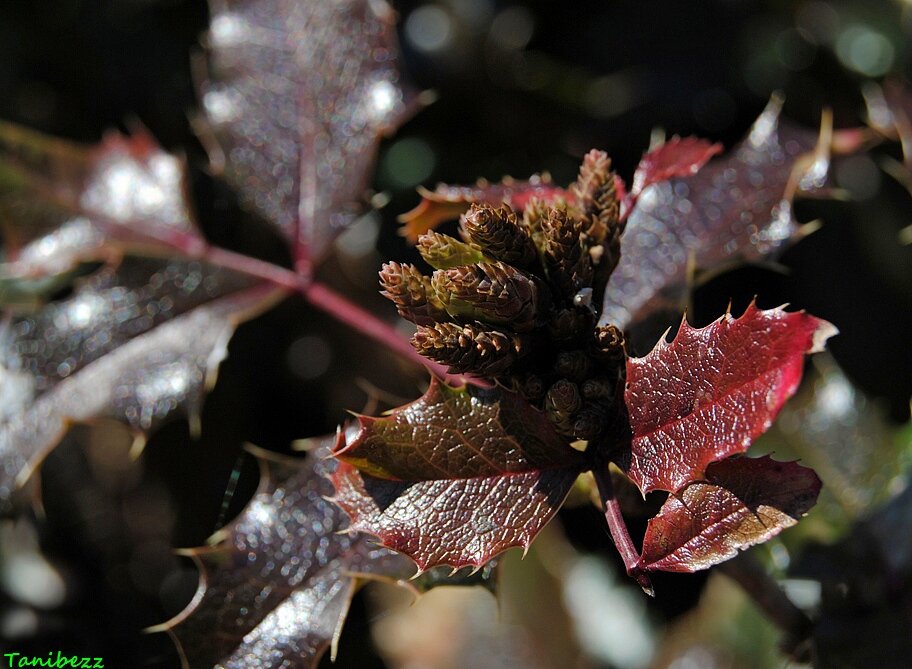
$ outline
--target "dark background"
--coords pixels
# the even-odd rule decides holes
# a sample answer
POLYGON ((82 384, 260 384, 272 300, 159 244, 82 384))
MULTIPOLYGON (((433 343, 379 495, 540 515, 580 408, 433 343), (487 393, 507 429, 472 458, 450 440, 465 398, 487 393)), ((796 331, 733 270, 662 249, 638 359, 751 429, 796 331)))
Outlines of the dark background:
MULTIPOLYGON (((699 3, 600 0, 509 3, 490 0, 463 0, 446 3, 398 2, 405 67, 418 88, 436 90, 437 100, 382 145, 374 188, 391 196, 381 215, 378 253, 329 261, 339 287, 383 315, 393 312, 376 294, 373 276, 382 258, 410 259, 412 253, 395 233, 395 216, 416 204, 415 186, 550 171, 559 184, 573 179, 581 155, 592 146, 608 150, 621 174, 629 178, 655 127, 679 135, 697 134, 732 145, 742 137, 774 89, 786 92, 786 116, 814 127, 824 106, 833 108, 837 128, 863 123, 860 85, 869 78, 909 72, 912 12, 895 2, 773 2, 718 0, 699 3)), ((239 451, 245 441, 283 452, 292 439, 332 431, 348 410, 365 407, 362 377, 403 398, 414 395, 421 379, 293 299, 237 333, 216 389, 206 403, 202 439, 191 441, 185 422, 174 422, 151 439, 137 484, 128 493, 100 489, 90 517, 71 504, 72 497, 93 489, 90 458, 74 437, 50 457, 42 475, 47 516, 38 523, 42 549, 64 575, 69 589, 61 607, 35 611, 30 636, 0 643, 25 653, 57 649, 105 657, 111 667, 172 667, 177 659, 166 635, 143 635, 138 631, 181 610, 197 583, 193 566, 170 555, 170 546, 196 546, 243 505, 256 484, 254 466, 239 451), (160 497, 165 518, 145 553, 138 554, 127 507, 154 494, 160 497), (299 359, 304 337, 320 339, 323 358, 315 369, 299 359), (224 491, 232 471, 241 471, 238 490, 224 507, 224 491)), ((105 130, 140 121, 168 150, 185 152, 190 159, 194 194, 201 225, 216 242, 284 263, 282 243, 238 208, 230 189, 207 176, 204 156, 187 123, 196 106, 190 63, 208 19, 203 0, 9 0, 0 5, 0 117, 65 137, 94 143, 105 130)), ((885 403, 896 422, 907 419, 912 388, 912 246, 896 243, 901 229, 912 224, 910 196, 868 158, 835 171, 837 184, 856 193, 853 202, 799 202, 801 220, 825 219, 823 228, 785 253, 779 269, 747 267, 721 275, 697 289, 691 321, 702 324, 718 316, 732 298, 736 314, 755 294, 764 308, 787 302, 834 322, 841 332, 830 348, 853 382, 885 403)), ((373 666, 364 604, 357 598, 343 638, 339 666, 373 666)), ((666 595, 651 603, 658 615, 673 616, 691 606, 702 579, 669 576, 655 585, 666 595)), ((607 538, 588 511, 573 511, 566 518, 571 539, 586 549, 608 550, 607 538)), ((23 605, 4 594, 0 598, 0 629, 23 605)))

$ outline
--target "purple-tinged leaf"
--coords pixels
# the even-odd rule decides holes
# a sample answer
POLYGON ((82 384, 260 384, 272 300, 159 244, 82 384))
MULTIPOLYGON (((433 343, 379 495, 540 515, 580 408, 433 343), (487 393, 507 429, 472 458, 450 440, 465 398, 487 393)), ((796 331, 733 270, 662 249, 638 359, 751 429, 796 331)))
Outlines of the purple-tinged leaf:
POLYGON ((414 574, 414 565, 404 557, 375 545, 362 535, 343 533, 348 520, 337 507, 325 499, 333 489, 326 477, 337 465, 327 454, 334 437, 326 437, 305 459, 293 460, 255 450, 263 474, 258 491, 239 517, 211 537, 210 546, 184 551, 193 557, 201 572, 199 590, 186 609, 170 621, 152 629, 168 631, 179 647, 186 667, 223 667, 227 669, 277 669, 281 667, 316 667, 321 655, 338 637, 360 577, 400 581, 414 574))
POLYGON ((646 357, 628 359, 625 397, 632 434, 630 450, 619 458, 621 466, 644 493, 658 489, 675 492, 703 476, 708 464, 746 451, 754 439, 768 429, 783 403, 795 392, 802 376, 805 354, 818 352, 837 330, 829 323, 801 312, 788 313, 779 308, 761 312, 753 302, 738 320, 728 314, 702 329, 694 329, 684 320, 674 341, 661 340, 646 357))
POLYGON ((415 108, 413 95, 401 85, 392 9, 382 0, 353 0, 290 2, 279 0, 210 0, 211 23, 206 40, 209 52, 209 79, 201 86, 201 100, 207 122, 211 161, 239 191, 243 203, 277 227, 290 243, 299 269, 304 272, 324 255, 334 236, 353 220, 360 209, 380 136, 389 133, 415 108))
POLYGON ((346 443, 342 438, 333 453, 343 462, 333 477, 337 503, 351 516, 353 528, 376 535, 384 545, 408 555, 424 570, 437 565, 480 567, 500 552, 514 546, 526 547, 562 504, 583 464, 582 456, 564 441, 545 417, 513 392, 451 388, 435 381, 424 397, 395 411, 388 418, 362 418, 359 432, 346 443))
POLYGON ((767 540, 793 525, 814 506, 821 487, 820 480, 812 470, 791 462, 780 462, 764 458, 732 458, 710 465, 706 472, 706 481, 692 483, 677 494, 669 497, 657 516, 648 522, 640 564, 642 569, 678 572, 695 572, 734 557, 738 551, 767 540))
POLYGON ((422 200, 415 208, 399 217, 400 222, 404 224, 401 232, 410 242, 415 243, 421 235, 435 228, 444 222, 455 219, 468 210, 471 204, 475 203, 496 206, 506 204, 516 211, 522 211, 532 197, 550 201, 557 199, 569 200, 573 198, 570 192, 552 184, 549 175, 532 175, 527 181, 519 181, 509 178, 493 185, 483 180, 474 186, 455 186, 439 184, 434 191, 419 188, 422 200))
POLYGON ((33 315, 7 318, 0 332, 0 383, 5 397, 0 417, 0 506, 8 504, 13 493, 61 437, 68 423, 107 416, 127 422, 138 434, 151 429, 179 407, 196 417, 204 390, 212 385, 219 362, 226 356, 228 339, 237 324, 261 312, 284 294, 269 284, 256 283, 232 272, 189 261, 130 258, 117 268, 107 267, 80 283, 70 298, 51 303, 33 315))
POLYGON ((641 193, 629 216, 621 245, 621 259, 606 287, 600 324, 613 324, 626 329, 642 321, 651 313, 669 304, 680 305, 686 292, 688 265, 708 270, 736 260, 755 261, 769 257, 784 247, 798 231, 791 200, 797 191, 813 191, 822 188, 828 165, 828 156, 824 150, 814 154, 817 134, 780 121, 781 100, 774 99, 755 123, 747 138, 726 156, 711 162, 693 177, 677 178, 650 186, 641 193))
POLYGON ((714 156, 724 150, 721 144, 694 137, 681 138, 676 136, 660 146, 644 154, 635 171, 630 193, 635 199, 648 186, 677 177, 689 177, 695 174, 714 156))
POLYGON ((0 122, 0 219, 5 239, 4 260, 0 266, 3 279, 46 277, 66 272, 80 262, 115 259, 128 252, 155 254, 193 254, 206 246, 196 226, 186 198, 184 161, 162 151, 148 134, 141 131, 129 137, 109 133, 98 146, 87 147, 0 122))

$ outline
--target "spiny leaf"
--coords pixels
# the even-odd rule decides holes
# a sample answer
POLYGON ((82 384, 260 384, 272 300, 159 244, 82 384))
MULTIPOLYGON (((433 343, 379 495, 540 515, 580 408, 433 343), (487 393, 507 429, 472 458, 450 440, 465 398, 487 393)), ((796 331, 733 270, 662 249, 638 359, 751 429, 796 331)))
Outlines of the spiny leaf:
POLYGON ((692 176, 715 155, 722 152, 723 148, 721 144, 694 137, 681 138, 676 136, 660 146, 644 154, 635 171, 631 188, 631 196, 636 197, 648 186, 677 177, 687 177, 692 176))
POLYGON ((213 383, 217 366, 227 353, 227 342, 236 325, 264 310, 284 293, 280 290, 198 262, 173 260, 127 259, 117 268, 108 267, 79 284, 71 298, 49 304, 36 314, 9 319, 0 333, 0 378, 6 400, 0 416, 0 506, 8 504, 17 485, 22 483, 63 434, 68 421, 85 421, 102 416, 123 420, 139 433, 153 428, 178 407, 187 410, 193 419, 200 409, 203 391, 213 383))
POLYGON ((558 436, 546 418, 513 392, 449 388, 435 380, 424 397, 384 418, 361 418, 361 429, 353 440, 338 445, 334 454, 344 462, 333 477, 337 503, 351 516, 353 528, 376 535, 384 545, 409 555, 422 570, 441 564, 478 567, 512 545, 526 547, 562 504, 582 466, 582 456, 558 436))
POLYGON ((654 519, 648 523, 640 564, 643 569, 682 572, 697 571, 734 557, 738 551, 767 540, 794 524, 814 506, 821 487, 820 481, 814 472, 793 462, 778 462, 765 457, 761 458, 732 458, 710 465, 707 469, 705 482, 693 482, 676 495, 671 496, 654 519))
POLYGON ((630 451, 619 462, 644 493, 657 489, 676 491, 702 476, 708 464, 747 450, 752 441, 767 429, 787 398, 795 392, 802 375, 805 354, 821 351, 826 339, 837 332, 831 324, 801 312, 789 313, 780 308, 761 312, 753 302, 738 320, 728 314, 702 329, 694 329, 684 320, 675 339, 670 343, 662 339, 646 357, 628 359, 625 400, 629 414, 632 439, 630 451))
POLYGON ((210 159, 217 169, 225 168, 226 177, 251 209, 276 226, 290 243, 299 268, 304 271, 325 253, 334 236, 353 220, 359 210, 380 136, 393 131, 415 107, 413 95, 403 87, 398 69, 393 11, 383 0, 345 0, 333 2, 286 2, 279 0, 210 0, 212 21, 206 40, 210 57, 209 79, 202 85, 201 96, 208 126, 202 139, 210 138, 210 159))
POLYGON ((185 194, 185 166, 183 161, 162 151, 147 133, 140 131, 129 137, 109 133, 99 145, 89 148, 6 123, 0 123, 0 218, 5 238, 5 258, 0 268, 3 280, 54 276, 68 271, 81 262, 109 259, 131 252, 165 254, 192 253, 206 246, 195 224, 185 194))
POLYGON ((780 121, 781 100, 775 98, 755 123, 747 138, 726 156, 710 163, 694 176, 673 179, 644 188, 629 216, 621 247, 621 259, 607 284, 600 323, 612 323, 626 329, 634 326, 655 311, 672 305, 677 312, 685 294, 689 263, 705 269, 736 260, 754 261, 766 258, 783 248, 794 236, 798 228, 792 209, 792 198, 798 190, 812 191, 820 188, 828 165, 827 144, 817 156, 812 154, 818 139, 814 133, 780 121))
POLYGON ((190 606, 172 620, 154 629, 168 631, 179 647, 187 666, 194 668, 215 667, 242 669, 292 667, 315 667, 326 648, 337 639, 360 576, 399 581, 414 574, 414 565, 402 556, 376 546, 363 535, 340 533, 348 524, 344 514, 325 498, 332 489, 326 477, 337 464, 326 456, 334 437, 326 437, 305 459, 291 460, 256 451, 263 472, 259 490, 238 518, 214 535, 209 546, 188 551, 201 571, 199 588, 190 606))
POLYGON ((401 232, 412 243, 416 242, 421 235, 447 221, 455 219, 467 211, 472 203, 482 203, 494 206, 506 205, 517 211, 522 211, 530 200, 534 198, 549 200, 569 198, 569 192, 562 188, 552 185, 550 175, 533 175, 526 181, 507 179, 494 185, 481 180, 476 186, 455 186, 439 184, 434 191, 419 189, 422 199, 418 206, 398 218, 404 225, 401 232))

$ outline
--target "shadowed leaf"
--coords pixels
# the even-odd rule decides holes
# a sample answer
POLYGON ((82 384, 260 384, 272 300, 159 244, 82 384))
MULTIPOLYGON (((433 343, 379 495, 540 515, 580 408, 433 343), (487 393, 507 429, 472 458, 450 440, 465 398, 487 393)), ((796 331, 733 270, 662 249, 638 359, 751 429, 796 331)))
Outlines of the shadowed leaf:
POLYGON ((400 84, 393 12, 383 0, 345 0, 333 2, 286 2, 278 0, 210 0, 211 24, 206 39, 209 52, 209 76, 200 89, 207 124, 202 136, 209 144, 211 162, 239 192, 242 200, 255 212, 276 226, 291 244, 298 267, 304 271, 325 253, 334 236, 353 220, 361 206, 380 135, 390 133, 415 107, 412 95, 400 84))
POLYGON ((337 463, 327 456, 332 437, 321 439, 321 446, 302 460, 284 459, 257 450, 262 473, 259 490, 238 518, 213 536, 210 547, 188 550, 201 571, 200 586, 190 605, 174 619, 154 629, 167 630, 176 641, 187 666, 196 669, 221 666, 226 669, 303 668, 315 667, 327 647, 337 638, 360 577, 387 579, 396 582, 411 576, 415 566, 404 557, 374 545, 363 535, 339 533, 348 524, 344 514, 325 498, 333 490, 326 477, 337 463))
POLYGON ((53 138, 10 124, 0 123, 0 221, 4 234, 4 261, 0 266, 0 281, 7 283, 17 279, 43 277, 62 274, 81 262, 114 259, 127 252, 158 254, 193 254, 206 246, 195 224, 185 193, 185 166, 182 160, 162 151, 147 133, 140 131, 128 138, 111 132, 98 146, 88 147, 53 138))
POLYGON ((631 449, 619 463, 644 493, 657 489, 675 492, 690 482, 701 478, 708 464, 747 450, 754 438, 766 431, 786 399, 794 393, 801 379, 805 354, 821 351, 825 341, 837 331, 831 324, 801 312, 788 313, 779 308, 761 312, 753 302, 738 320, 728 314, 702 329, 693 329, 685 320, 671 344, 663 338, 646 357, 628 359, 626 398, 632 433, 631 449))
POLYGON ((333 477, 337 503, 351 516, 353 528, 377 535, 383 544, 412 557, 422 570, 444 563, 453 567, 480 566, 510 546, 527 546, 562 504, 582 466, 582 456, 559 437, 545 417, 512 392, 448 388, 435 379, 424 398, 397 410, 389 418, 362 418, 359 433, 346 445, 342 440, 334 452, 344 462, 333 477))
POLYGON ((0 414, 0 506, 8 503, 11 495, 61 437, 69 421, 86 421, 102 416, 126 421, 137 433, 151 429, 178 407, 188 411, 192 419, 198 415, 204 390, 213 383, 218 364, 227 354, 227 343, 236 325, 264 310, 284 293, 280 290, 198 262, 133 258, 126 260, 117 268, 108 267, 80 283, 70 298, 49 304, 35 314, 7 319, 0 333, 0 384, 5 399, 0 414))
POLYGON ((792 462, 778 462, 765 457, 761 458, 733 458, 712 464, 707 469, 705 482, 692 483, 667 501, 657 516, 648 522, 640 564, 643 569, 679 572, 691 572, 704 569, 735 556, 738 551, 767 540, 794 524, 813 507, 820 490, 820 482, 814 471, 792 462))
POLYGON ((687 287, 687 272, 690 262, 702 269, 711 269, 736 260, 756 261, 770 256, 785 246, 797 232, 791 201, 797 189, 811 191, 820 188, 828 166, 828 155, 811 156, 818 139, 815 133, 780 121, 781 100, 774 99, 755 123, 747 138, 727 155, 710 163, 694 176, 669 180, 644 189, 630 213, 621 246, 621 259, 606 287, 600 324, 616 324, 625 329, 632 327, 655 311, 668 307, 679 313, 687 287))

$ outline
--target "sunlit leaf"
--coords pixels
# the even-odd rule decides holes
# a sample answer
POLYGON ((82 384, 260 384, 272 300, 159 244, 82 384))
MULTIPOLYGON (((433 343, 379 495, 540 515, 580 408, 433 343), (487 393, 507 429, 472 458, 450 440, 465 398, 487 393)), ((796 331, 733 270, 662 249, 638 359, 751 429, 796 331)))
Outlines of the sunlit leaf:
POLYGON ((820 480, 812 470, 790 462, 778 462, 765 457, 761 458, 732 458, 710 465, 707 469, 705 482, 695 482, 669 498, 657 516, 648 522, 640 564, 644 569, 680 572, 691 572, 704 569, 735 556, 738 551, 767 540, 794 524, 813 507, 820 490, 820 480))
POLYGON ((513 392, 449 388, 435 381, 424 397, 384 418, 362 418, 359 433, 347 443, 341 442, 334 452, 343 462, 332 478, 336 488, 336 502, 351 516, 353 528, 376 535, 385 546, 409 555, 422 570, 441 564, 479 567, 497 554, 512 546, 526 547, 562 504, 582 466, 582 456, 558 436, 547 419, 513 392))
POLYGON ((656 489, 675 491, 702 476, 708 464, 745 451, 754 439, 768 429, 783 403, 795 392, 802 375, 805 354, 820 351, 826 339, 837 332, 831 324, 801 312, 789 313, 780 308, 762 311, 753 302, 739 319, 728 314, 702 329, 692 328, 685 320, 671 344, 664 339, 644 358, 631 358, 627 364, 627 387, 625 395, 632 433, 631 450, 620 463, 644 493, 656 489))
POLYGON ((286 2, 279 0, 210 0, 211 24, 206 39, 209 52, 209 79, 202 84, 201 99, 208 128, 201 135, 208 142, 212 164, 225 175, 249 207, 278 228, 291 245, 298 265, 304 271, 325 253, 334 236, 353 220, 362 204, 379 138, 394 129, 415 107, 413 96, 402 84, 398 68, 393 12, 383 0, 346 0, 331 2, 286 2))
POLYGON ((321 655, 338 636, 360 577, 397 581, 410 577, 415 566, 402 556, 376 546, 363 535, 342 533, 348 523, 344 514, 324 498, 333 490, 326 477, 337 463, 326 457, 333 436, 321 440, 322 446, 303 459, 291 460, 256 451, 263 475, 258 491, 238 518, 214 535, 209 546, 185 551, 195 559, 201 573, 199 589, 189 606, 172 620, 154 629, 167 630, 177 643, 186 665, 193 668, 249 669, 316 666, 321 655))

